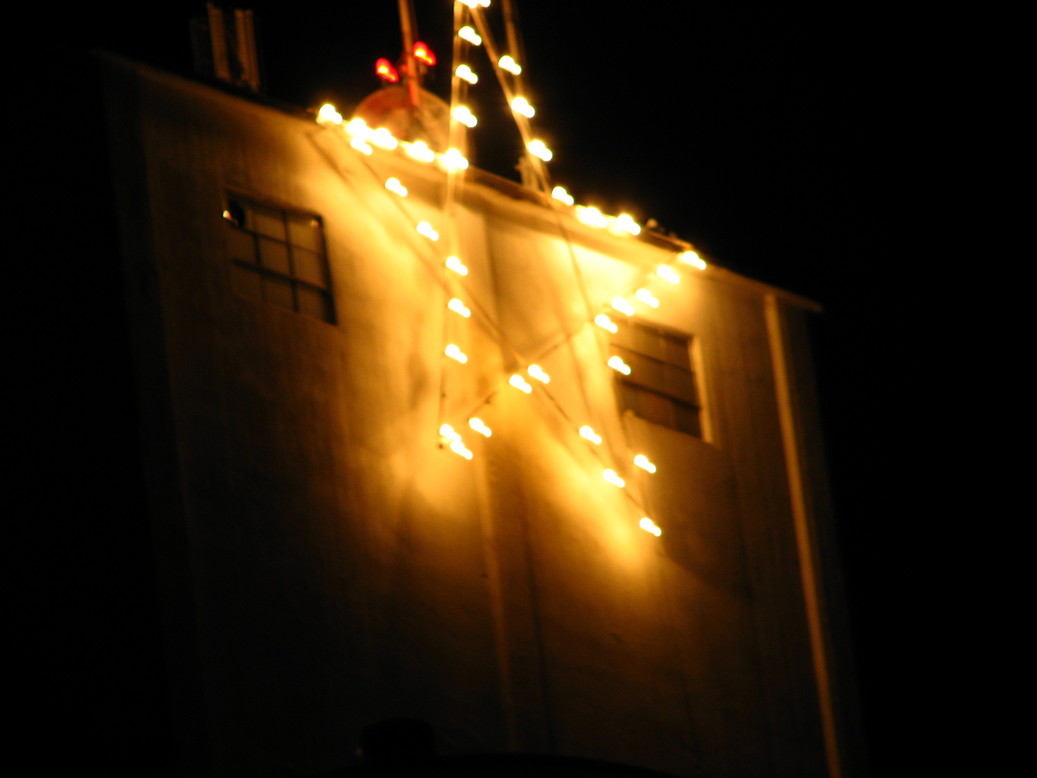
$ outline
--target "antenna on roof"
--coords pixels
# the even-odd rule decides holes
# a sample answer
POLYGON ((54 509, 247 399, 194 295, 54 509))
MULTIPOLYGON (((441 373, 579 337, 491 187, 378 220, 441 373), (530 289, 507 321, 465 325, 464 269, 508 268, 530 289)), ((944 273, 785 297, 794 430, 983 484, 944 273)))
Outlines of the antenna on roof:
POLYGON ((254 15, 251 10, 234 9, 227 11, 208 1, 206 5, 207 16, 192 19, 191 32, 194 66, 196 73, 214 78, 259 93, 261 81, 258 46, 256 40, 254 15))

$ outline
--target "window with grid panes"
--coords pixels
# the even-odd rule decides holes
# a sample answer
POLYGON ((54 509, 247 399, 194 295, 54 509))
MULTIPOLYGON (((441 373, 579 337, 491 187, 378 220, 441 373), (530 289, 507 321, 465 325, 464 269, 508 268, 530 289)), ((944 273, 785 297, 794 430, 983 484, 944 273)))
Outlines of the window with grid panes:
POLYGON ((231 264, 232 288, 241 297, 259 300, 331 323, 335 321, 321 217, 305 212, 284 209, 236 195, 228 195, 223 215, 231 264))
POLYGON ((702 437, 702 410, 697 380, 692 363, 690 338, 633 321, 617 322, 618 332, 613 335, 611 345, 613 353, 621 357, 631 369, 629 375, 619 375, 617 388, 621 407, 648 421, 665 426, 693 436, 702 437))

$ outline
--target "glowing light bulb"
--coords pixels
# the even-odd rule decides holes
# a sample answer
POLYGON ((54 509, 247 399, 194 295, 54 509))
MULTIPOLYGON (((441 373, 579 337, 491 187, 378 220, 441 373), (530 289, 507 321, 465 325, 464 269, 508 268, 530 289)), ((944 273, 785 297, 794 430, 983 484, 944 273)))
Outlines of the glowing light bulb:
POLYGON ((530 376, 546 384, 550 382, 550 376, 539 366, 535 364, 528 365, 527 371, 530 376))
POLYGON ((397 70, 386 58, 380 58, 376 60, 375 66, 376 74, 383 80, 390 83, 395 83, 399 81, 399 75, 397 70))
POLYGON ((372 132, 369 139, 371 143, 383 149, 392 150, 398 146, 399 142, 387 128, 378 128, 372 132))
POLYGON ((532 391, 532 386, 527 382, 524 379, 521 375, 515 374, 510 377, 509 382, 510 385, 529 395, 532 391))
POLYGON ((625 375, 631 375, 631 368, 619 356, 615 356, 610 357, 607 363, 609 367, 625 375))
POLYGON ((486 8, 489 7, 491 0, 461 0, 462 3, 471 9, 475 9, 478 7, 486 8))
POLYGON ((488 438, 492 436, 492 430, 480 419, 476 417, 472 417, 469 421, 469 426, 478 433, 488 438))
POLYGON ((482 39, 471 26, 466 25, 458 30, 458 36, 472 44, 477 46, 482 44, 482 39))
POLYGON ((662 532, 661 528, 651 519, 647 517, 642 517, 639 522, 639 527, 645 531, 657 537, 661 536, 662 532))
POLYGON ((633 461, 635 465, 645 470, 650 473, 655 473, 657 469, 655 465, 647 457, 642 454, 639 454, 635 456, 633 461))
POLYGON ((460 435, 455 431, 451 425, 447 424, 442 424, 439 430, 441 438, 447 441, 461 440, 460 435))
POLYGON ((535 114, 535 109, 524 97, 518 96, 513 99, 510 104, 512 110, 527 118, 532 118, 535 114))
POLYGON ((615 218, 613 223, 617 231, 625 232, 635 236, 639 234, 641 230, 640 225, 628 214, 623 213, 615 218))
POLYGON ((552 197, 561 201, 570 206, 574 205, 574 199, 567 191, 564 187, 559 186, 555 186, 552 191, 552 197))
POLYGON ((522 72, 522 67, 509 55, 504 55, 498 59, 498 65, 503 69, 517 76, 522 72))
POLYGON ((690 265, 700 270, 706 269, 707 263, 700 257, 698 253, 692 250, 688 250, 678 254, 677 259, 682 262, 690 265))
POLYGON ((635 312, 633 307, 626 299, 616 296, 611 302, 611 307, 615 310, 628 316, 632 316, 635 312))
POLYGON ((402 197, 406 197, 408 195, 408 191, 397 178, 391 177, 385 181, 385 188, 390 191, 402 197))
POLYGON ((527 148, 530 153, 546 162, 551 160, 553 157, 553 152, 546 146, 542 140, 534 139, 528 144, 527 148))
POLYGON ((611 469, 605 469, 603 472, 603 478, 608 482, 620 488, 625 487, 625 481, 611 469))
POLYGON ((317 118, 318 123, 324 124, 331 123, 329 124, 341 125, 343 121, 342 115, 337 111, 333 105, 329 103, 324 103, 318 111, 317 118))
POLYGON ((470 110, 467 106, 459 105, 453 109, 451 114, 454 119, 470 128, 476 127, 477 122, 477 118, 470 110))
POLYGON ((421 221, 416 227, 417 232, 422 235, 433 241, 437 241, 439 238, 439 233, 426 221, 421 221))
POLYGON ((427 44, 421 41, 416 41, 413 46, 412 51, 414 57, 426 65, 430 66, 434 66, 437 60, 434 54, 427 44))
POLYGON ((597 208, 593 206, 577 206, 576 211, 577 217, 582 223, 599 228, 607 227, 608 223, 607 217, 597 208))
POLYGON ((579 430, 579 434, 586 439, 594 444, 599 445, 602 443, 602 438, 590 426, 584 425, 579 430))
POLYGON ((657 269, 657 275, 672 284, 678 284, 680 280, 680 276, 673 268, 668 265, 660 265, 657 269))
POLYGON ((428 163, 435 159, 435 152, 423 141, 419 140, 408 144, 404 144, 404 148, 407 154, 416 160, 428 163))
POLYGON ((618 332, 618 326, 605 314, 600 314, 594 318, 595 323, 600 327, 614 334, 618 332))
POLYGON ((469 310, 459 298, 453 298, 448 302, 447 307, 451 310, 465 318, 469 318, 471 314, 470 308, 469 310))
POLYGON ((459 347, 454 344, 449 344, 444 351, 445 355, 463 364, 468 361, 467 355, 462 352, 459 347))
POLYGON ((454 148, 450 148, 440 156, 440 162, 443 168, 449 172, 453 172, 466 169, 470 165, 468 161, 458 149, 454 148))
POLYGON ((651 307, 658 308, 660 303, 658 299, 647 289, 641 288, 634 293, 638 300, 651 307))
POLYGON ((366 138, 371 134, 371 130, 363 119, 356 117, 349 121, 345 127, 346 132, 352 137, 357 137, 366 138))
POLYGON ((455 75, 470 84, 475 85, 479 79, 476 73, 466 64, 460 64, 455 70, 455 75))
POLYGON ((449 442, 449 446, 450 450, 468 460, 472 460, 473 456, 472 452, 466 447, 460 439, 449 442))
POLYGON ((352 137, 350 141, 350 146, 355 149, 367 155, 373 154, 373 147, 362 138, 357 136, 358 137, 352 137))
POLYGON ((462 276, 466 276, 468 273, 468 269, 457 256, 449 256, 445 263, 446 267, 456 273, 462 276))

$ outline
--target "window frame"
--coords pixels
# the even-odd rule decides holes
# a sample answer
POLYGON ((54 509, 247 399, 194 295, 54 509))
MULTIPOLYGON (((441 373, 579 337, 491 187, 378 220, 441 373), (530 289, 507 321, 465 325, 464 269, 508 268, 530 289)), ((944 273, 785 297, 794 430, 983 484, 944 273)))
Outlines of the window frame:
POLYGON ((631 366, 630 376, 619 373, 615 376, 616 402, 621 411, 628 411, 640 419, 705 441, 709 439, 705 397, 700 379, 700 368, 698 356, 698 340, 695 336, 639 319, 627 319, 616 322, 618 328, 627 327, 657 336, 661 342, 679 345, 680 360, 662 357, 658 352, 672 352, 672 345, 662 346, 655 354, 634 348, 634 338, 622 337, 622 328, 609 339, 610 353, 621 357, 631 366), (644 360, 659 367, 659 373, 666 378, 661 381, 646 380, 645 371, 638 371, 634 364, 644 360), (641 401, 646 394, 660 403, 656 408, 668 407, 668 413, 646 413, 647 408, 641 401), (674 391, 675 378, 686 374, 686 392, 674 391))
POLYGON ((334 325, 337 321, 323 218, 317 213, 244 192, 228 189, 223 192, 224 208, 221 215, 224 226, 225 245, 231 269, 230 285, 235 294, 241 298, 265 303, 334 325), (278 216, 270 223, 280 222, 280 236, 264 230, 260 225, 247 223, 242 217, 252 214, 251 222, 258 221, 257 215, 278 216), (308 246, 295 238, 299 222, 309 222, 309 226, 316 227, 316 240, 308 246), (235 233, 246 236, 251 244, 252 259, 236 255, 233 237, 235 233), (277 299, 267 293, 269 286, 265 282, 280 282, 290 288, 291 300, 277 299), (284 249, 285 270, 264 262, 264 256, 269 260, 273 256, 269 248, 264 252, 264 244, 284 249), (259 280, 258 293, 242 289, 240 272, 253 275, 259 280), (310 276, 319 276, 323 284, 310 279, 299 268, 303 252, 312 255, 310 276), (320 301, 319 311, 306 304, 302 292, 308 292, 320 301), (242 211, 241 216, 235 213, 235 209, 242 211))

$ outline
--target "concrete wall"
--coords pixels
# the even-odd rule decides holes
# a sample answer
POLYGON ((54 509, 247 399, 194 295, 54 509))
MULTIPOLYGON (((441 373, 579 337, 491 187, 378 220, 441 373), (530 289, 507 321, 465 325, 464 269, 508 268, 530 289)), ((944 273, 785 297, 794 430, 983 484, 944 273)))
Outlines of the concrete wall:
MULTIPOLYGON (((166 606, 169 660, 194 761, 222 775, 264 775, 344 765, 364 724, 392 716, 420 716, 435 725, 441 752, 526 751, 602 758, 687 775, 827 776, 819 700, 787 464, 788 430, 781 425, 767 289, 719 271, 685 271, 680 285, 652 284, 662 306, 642 319, 693 336, 709 425, 705 440, 653 425, 618 409, 605 332, 589 324, 589 310, 635 288, 676 251, 603 234, 487 186, 466 184, 456 214, 459 253, 470 268, 465 298, 477 313, 466 323, 445 311, 444 250, 413 231, 418 218, 443 226, 443 175, 387 151, 365 157, 311 121, 159 74, 109 63, 109 116, 117 142, 127 280, 136 339, 159 566, 166 606), (233 294, 221 213, 228 189, 323 216, 338 321, 333 325, 233 294), (532 360, 546 368, 553 381, 528 397, 505 384, 508 375, 532 360), (438 445, 444 420, 463 432, 475 458, 468 462, 438 445), (442 357, 447 334, 472 357, 464 367, 442 357), (484 440, 463 426, 475 409, 495 432, 484 440), (412 189, 403 205, 381 185, 392 174, 412 189), (575 433, 586 422, 607 438, 597 451, 575 433), (601 480, 602 467, 615 467, 629 482, 622 491, 601 480), (658 539, 636 528, 646 510, 665 531, 658 539), (659 465, 653 476, 628 465, 639 451, 659 465)), ((781 304, 776 319, 797 325, 802 309, 781 304)))

